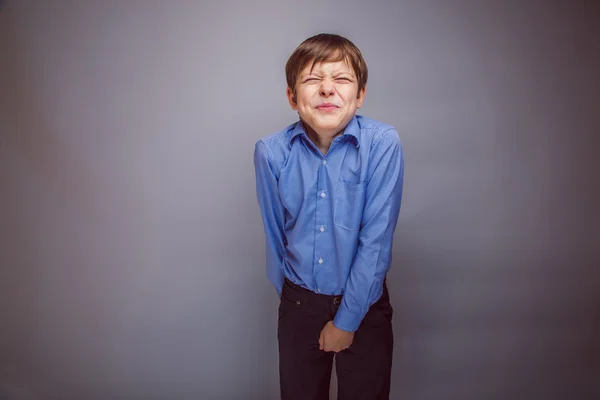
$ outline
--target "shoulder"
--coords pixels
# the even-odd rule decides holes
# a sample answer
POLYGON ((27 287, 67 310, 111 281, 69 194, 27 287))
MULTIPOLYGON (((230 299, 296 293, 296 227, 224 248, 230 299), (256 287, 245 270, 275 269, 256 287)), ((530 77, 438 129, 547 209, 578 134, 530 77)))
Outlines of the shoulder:
POLYGON ((380 146, 396 146, 401 147, 401 139, 395 127, 389 124, 366 117, 357 115, 357 121, 361 130, 361 142, 365 142, 369 147, 380 146))
POLYGON ((281 165, 286 158, 290 150, 289 146, 293 131, 297 124, 296 122, 277 132, 266 135, 259 139, 255 144, 255 154, 270 159, 270 161, 276 165, 281 165))

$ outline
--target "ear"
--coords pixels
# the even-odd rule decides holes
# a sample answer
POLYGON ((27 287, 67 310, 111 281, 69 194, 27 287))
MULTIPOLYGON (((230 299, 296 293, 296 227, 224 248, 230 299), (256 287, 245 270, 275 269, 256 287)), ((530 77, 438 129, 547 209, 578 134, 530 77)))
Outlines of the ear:
POLYGON ((286 90, 286 95, 288 99, 290 105, 293 110, 297 110, 296 96, 291 88, 287 87, 286 90))
POLYGON ((357 101, 357 108, 360 108, 362 105, 363 104, 366 93, 366 87, 363 88, 363 89, 359 91, 357 101))

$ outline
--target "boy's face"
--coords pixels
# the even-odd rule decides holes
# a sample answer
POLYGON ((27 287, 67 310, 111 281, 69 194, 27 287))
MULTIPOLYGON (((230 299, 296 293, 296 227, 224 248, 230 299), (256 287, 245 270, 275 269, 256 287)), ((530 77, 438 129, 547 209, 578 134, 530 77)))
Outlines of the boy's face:
POLYGON ((294 95, 291 88, 287 87, 287 96, 292 108, 298 112, 302 121, 314 130, 316 134, 325 138, 332 138, 342 131, 354 116, 357 109, 361 107, 366 90, 364 89, 358 92, 358 81, 353 69, 345 61, 329 62, 325 61, 314 65, 311 72, 311 62, 299 74, 296 84, 296 94, 294 95))

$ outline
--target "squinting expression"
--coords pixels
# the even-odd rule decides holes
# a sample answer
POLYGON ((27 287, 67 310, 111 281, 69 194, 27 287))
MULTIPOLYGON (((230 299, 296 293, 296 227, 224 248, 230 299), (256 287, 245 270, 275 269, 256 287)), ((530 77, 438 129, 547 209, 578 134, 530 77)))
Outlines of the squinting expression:
POLYGON ((363 103, 365 93, 364 89, 358 94, 358 81, 352 67, 343 61, 327 62, 315 64, 311 72, 311 62, 299 74, 296 85, 296 94, 295 99, 291 89, 287 88, 287 94, 291 107, 298 112, 302 121, 314 130, 316 134, 324 139, 330 139, 341 133, 363 103))

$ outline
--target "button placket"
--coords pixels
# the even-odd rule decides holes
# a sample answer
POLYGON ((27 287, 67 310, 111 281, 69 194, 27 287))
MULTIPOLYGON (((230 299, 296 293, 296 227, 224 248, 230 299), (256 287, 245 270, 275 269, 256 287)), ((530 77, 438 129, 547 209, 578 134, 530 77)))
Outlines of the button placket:
POLYGON ((315 213, 315 218, 317 222, 315 227, 316 231, 314 239, 315 243, 314 251, 316 256, 313 260, 314 270, 314 277, 317 288, 315 288, 318 293, 321 293, 321 288, 318 287, 319 278, 321 274, 325 273, 327 269, 324 256, 328 257, 328 246, 326 238, 324 234, 328 229, 325 224, 330 220, 329 201, 329 191, 332 189, 329 187, 327 160, 322 156, 318 162, 321 164, 318 168, 316 208, 315 213))

